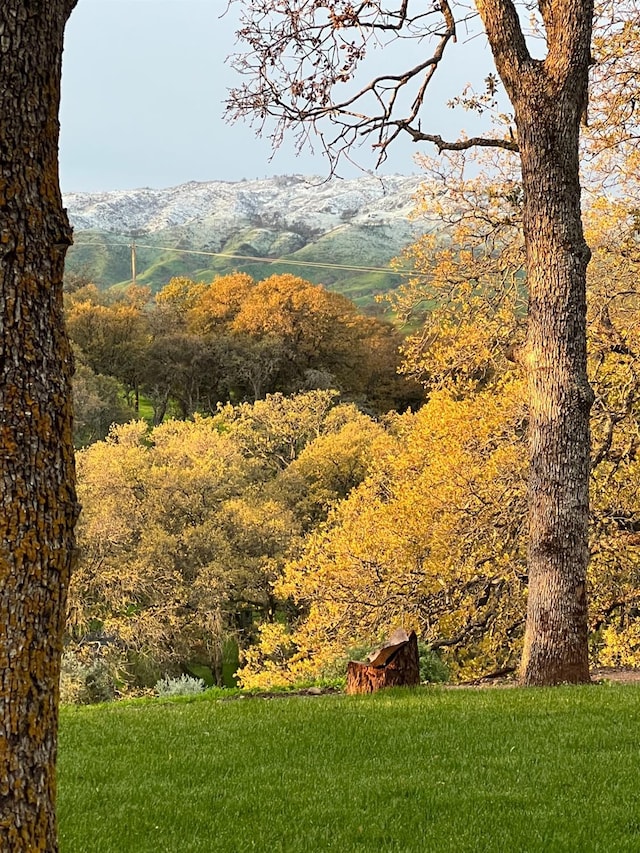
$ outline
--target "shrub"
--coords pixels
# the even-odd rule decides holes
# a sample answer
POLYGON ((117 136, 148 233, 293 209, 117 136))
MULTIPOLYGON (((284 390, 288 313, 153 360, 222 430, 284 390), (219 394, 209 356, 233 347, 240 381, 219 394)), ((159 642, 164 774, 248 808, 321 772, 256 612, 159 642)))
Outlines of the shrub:
MULTIPOLYGON (((449 681, 450 677, 449 670, 436 651, 432 650, 426 643, 418 642, 420 678, 421 683, 441 683, 449 681)), ((348 660, 365 661, 374 648, 378 648, 380 644, 373 646, 358 646, 347 649, 345 655, 335 660, 324 668, 321 676, 326 679, 345 678, 348 660)))
POLYGON ((109 701, 115 698, 116 691, 116 674, 113 664, 107 659, 100 657, 84 660, 79 658, 71 652, 65 652, 62 657, 60 684, 60 701, 64 704, 91 704, 109 701))
POLYGON ((420 679, 422 683, 426 682, 433 683, 441 683, 449 681, 450 675, 448 667, 436 652, 423 642, 419 642, 418 646, 420 665, 420 679))
POLYGON ((158 697, 167 698, 165 697, 184 696, 199 694, 205 690, 205 683, 203 679, 184 674, 177 678, 165 677, 157 682, 154 689, 158 697))
POLYGON ((351 646, 345 650, 344 654, 329 661, 322 669, 320 673, 320 679, 331 681, 340 680, 343 682, 346 678, 346 673, 348 662, 352 660, 361 661, 365 661, 368 655, 372 650, 373 646, 369 645, 351 646))
POLYGON ((640 621, 634 621, 623 627, 611 625, 602 630, 600 638, 599 665, 604 666, 640 668, 640 621))

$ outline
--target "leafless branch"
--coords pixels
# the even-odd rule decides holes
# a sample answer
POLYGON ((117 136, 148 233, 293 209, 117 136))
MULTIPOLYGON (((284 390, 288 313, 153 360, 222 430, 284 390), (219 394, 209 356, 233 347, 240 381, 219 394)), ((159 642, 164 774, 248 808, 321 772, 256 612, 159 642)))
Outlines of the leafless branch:
POLYGON ((457 20, 448 0, 396 0, 396 6, 386 7, 378 0, 273 0, 254 0, 243 5, 238 38, 248 49, 232 57, 233 65, 245 82, 231 90, 225 106, 229 119, 247 118, 278 147, 287 131, 292 130, 298 149, 310 142, 313 131, 334 169, 339 157, 367 138, 378 153, 378 164, 386 159, 388 146, 401 135, 407 134, 417 141, 433 142, 442 149, 461 150, 478 145, 518 151, 516 140, 477 138, 449 143, 421 131, 420 118, 428 89, 449 45, 456 40, 457 29, 478 16, 474 8, 460 5, 457 20), (387 48, 392 40, 415 39, 425 46, 424 59, 395 73, 390 72, 373 77, 364 85, 355 85, 373 48, 387 48), (341 89, 347 94, 336 97, 341 89))
POLYGON ((435 144, 439 152, 445 150, 460 151, 478 147, 492 147, 499 148, 515 152, 519 150, 517 141, 498 138, 480 137, 475 137, 454 141, 445 141, 441 136, 423 133, 421 131, 410 128, 404 128, 415 141, 426 141, 435 144))

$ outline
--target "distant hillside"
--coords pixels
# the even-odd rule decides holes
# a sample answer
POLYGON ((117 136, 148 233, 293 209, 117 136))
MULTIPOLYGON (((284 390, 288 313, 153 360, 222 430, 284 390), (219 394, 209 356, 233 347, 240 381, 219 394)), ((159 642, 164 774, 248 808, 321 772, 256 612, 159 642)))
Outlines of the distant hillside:
POLYGON ((420 234, 435 228, 436 223, 409 221, 415 205, 414 195, 422 179, 417 176, 363 177, 351 180, 288 176, 254 181, 191 183, 163 190, 144 189, 99 193, 69 193, 64 200, 75 231, 75 244, 67 255, 68 270, 87 272, 100 288, 131 281, 131 243, 135 240, 137 281, 158 290, 177 274, 208 281, 215 276, 242 269, 257 279, 287 271, 341 292, 362 305, 370 304, 375 294, 398 286, 399 276, 385 272, 390 260, 420 234), (339 267, 377 268, 361 271, 339 267))

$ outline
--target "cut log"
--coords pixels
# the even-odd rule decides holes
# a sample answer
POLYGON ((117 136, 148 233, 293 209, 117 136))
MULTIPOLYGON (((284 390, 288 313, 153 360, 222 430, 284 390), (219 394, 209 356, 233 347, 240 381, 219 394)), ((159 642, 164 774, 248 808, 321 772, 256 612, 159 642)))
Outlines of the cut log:
POLYGON ((372 653, 367 662, 349 661, 347 668, 346 690, 347 694, 371 693, 386 687, 399 686, 415 686, 420 684, 418 643, 415 631, 408 635, 402 629, 390 636, 388 644, 372 653))

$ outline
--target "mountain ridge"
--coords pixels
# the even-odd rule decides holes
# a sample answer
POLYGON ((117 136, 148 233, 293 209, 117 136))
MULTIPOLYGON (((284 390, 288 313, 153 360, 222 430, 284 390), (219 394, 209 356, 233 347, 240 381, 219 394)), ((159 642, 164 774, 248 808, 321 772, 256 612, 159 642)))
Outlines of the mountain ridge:
POLYGON ((331 264, 384 269, 394 257, 420 234, 437 228, 437 223, 410 220, 416 204, 415 196, 423 181, 420 175, 365 176, 347 180, 298 175, 287 175, 255 180, 192 182, 163 189, 144 188, 96 193, 66 193, 62 196, 77 238, 68 255, 68 269, 95 268, 98 286, 106 287, 131 280, 129 244, 134 240, 145 243, 145 250, 138 250, 138 281, 159 290, 174 274, 209 278, 235 270, 245 270, 257 278, 286 270, 343 292, 361 302, 370 301, 375 293, 397 285, 398 277, 386 272, 332 270, 331 264), (294 266, 302 260, 300 271, 294 266))

